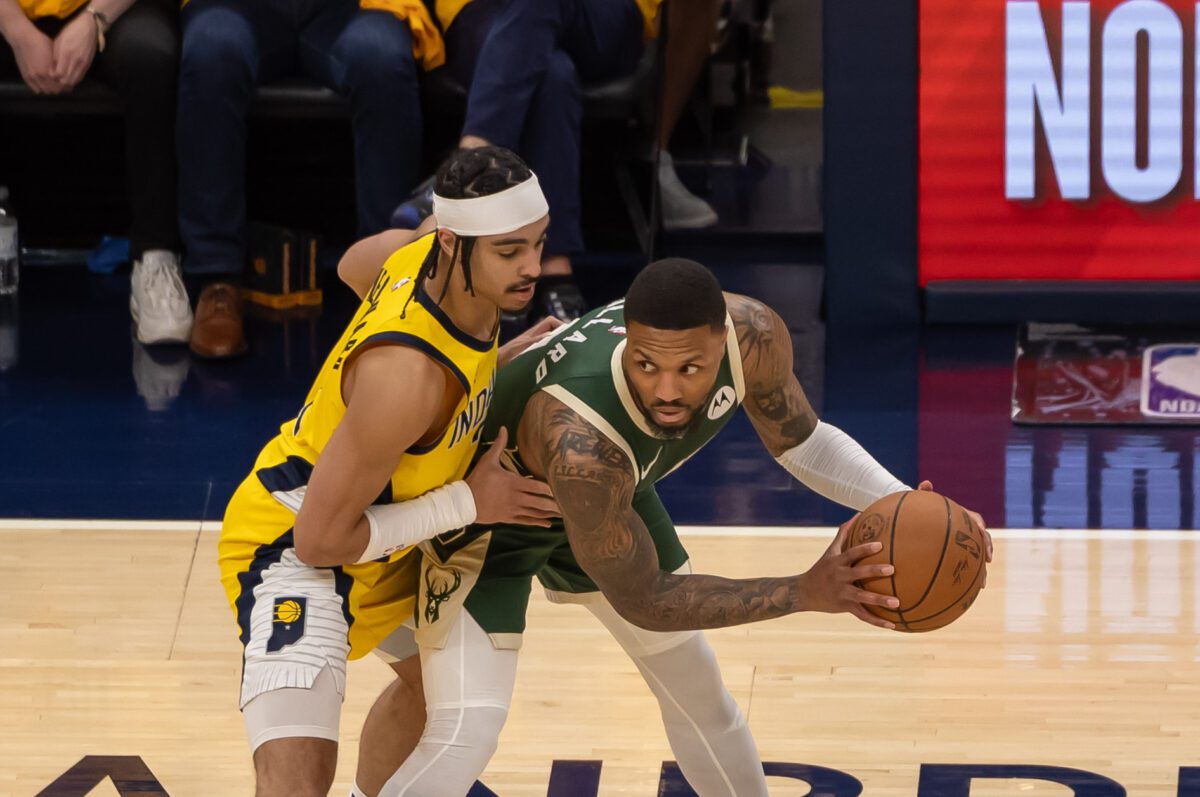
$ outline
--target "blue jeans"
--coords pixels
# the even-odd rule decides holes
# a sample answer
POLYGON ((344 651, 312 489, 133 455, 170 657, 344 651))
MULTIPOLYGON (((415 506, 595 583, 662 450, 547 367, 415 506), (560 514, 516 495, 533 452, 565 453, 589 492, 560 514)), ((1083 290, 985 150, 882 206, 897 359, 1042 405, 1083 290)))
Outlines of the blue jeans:
POLYGON ((643 19, 635 0, 472 0, 456 17, 446 33, 447 65, 454 77, 470 89, 463 134, 476 136, 518 152, 537 174, 550 207, 551 219, 545 253, 549 255, 568 255, 582 250, 580 178, 580 144, 581 102, 580 85, 615 80, 634 71, 643 50, 643 19))
POLYGON ((393 208, 407 198, 420 176, 422 131, 417 70, 412 54, 412 35, 407 25, 388 12, 361 10, 355 0, 190 0, 181 13, 183 36, 180 76, 177 135, 180 164, 180 229, 187 253, 186 270, 196 273, 241 273, 246 249, 245 157, 246 117, 256 85, 299 72, 349 98, 355 146, 357 204, 360 234, 369 235, 386 228, 393 208))

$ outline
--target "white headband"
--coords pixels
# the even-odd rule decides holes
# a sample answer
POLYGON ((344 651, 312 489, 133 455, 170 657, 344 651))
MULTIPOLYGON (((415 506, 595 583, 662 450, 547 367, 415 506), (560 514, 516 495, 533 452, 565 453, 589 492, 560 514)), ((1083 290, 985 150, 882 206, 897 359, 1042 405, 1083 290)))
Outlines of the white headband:
POLYGON ((486 236, 512 232, 545 216, 548 212, 548 206, 535 174, 519 184, 492 195, 462 199, 450 199, 433 194, 433 211, 438 227, 465 236, 486 236))

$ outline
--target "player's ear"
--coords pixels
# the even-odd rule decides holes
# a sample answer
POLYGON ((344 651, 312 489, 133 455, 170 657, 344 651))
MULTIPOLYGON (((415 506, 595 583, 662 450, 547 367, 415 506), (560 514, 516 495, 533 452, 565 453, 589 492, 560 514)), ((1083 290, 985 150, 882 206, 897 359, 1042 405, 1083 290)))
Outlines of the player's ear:
POLYGON ((452 231, 445 229, 439 229, 437 233, 439 245, 444 253, 448 256, 452 256, 456 240, 456 235, 452 231))

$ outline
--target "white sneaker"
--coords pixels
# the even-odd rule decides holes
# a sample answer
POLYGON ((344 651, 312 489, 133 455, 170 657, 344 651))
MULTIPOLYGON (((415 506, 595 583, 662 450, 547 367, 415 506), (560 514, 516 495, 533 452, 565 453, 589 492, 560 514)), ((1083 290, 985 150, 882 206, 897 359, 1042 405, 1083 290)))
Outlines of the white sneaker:
POLYGON ((141 260, 134 263, 131 284, 130 309, 136 328, 136 339, 143 344, 188 343, 193 320, 193 315, 183 282, 178 258, 175 254, 164 250, 146 251, 141 260))
POLYGON ((681 229, 697 229, 715 225, 719 219, 717 213, 707 202, 691 193, 681 182, 674 168, 673 160, 667 151, 660 153, 658 173, 660 189, 662 218, 664 228, 668 230, 681 229))

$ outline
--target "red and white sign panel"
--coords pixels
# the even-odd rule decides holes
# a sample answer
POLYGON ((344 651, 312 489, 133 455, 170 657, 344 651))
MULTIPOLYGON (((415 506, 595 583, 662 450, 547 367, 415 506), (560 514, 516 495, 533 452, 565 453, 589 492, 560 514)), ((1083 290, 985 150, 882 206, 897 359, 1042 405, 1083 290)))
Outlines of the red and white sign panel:
POLYGON ((1200 278, 1200 148, 1197 6, 1189 2, 1146 0, 1079 2, 1015 0, 920 0, 920 48, 919 243, 921 284, 947 279, 1036 279, 1167 280, 1200 278))

